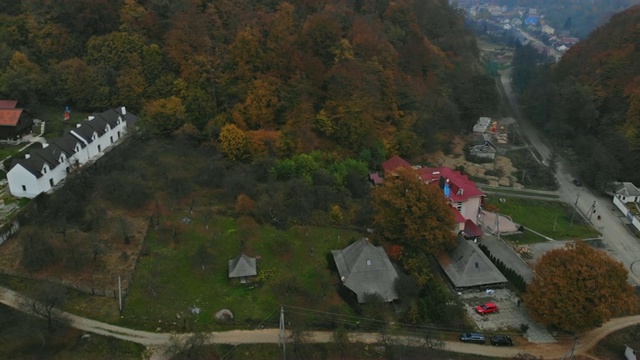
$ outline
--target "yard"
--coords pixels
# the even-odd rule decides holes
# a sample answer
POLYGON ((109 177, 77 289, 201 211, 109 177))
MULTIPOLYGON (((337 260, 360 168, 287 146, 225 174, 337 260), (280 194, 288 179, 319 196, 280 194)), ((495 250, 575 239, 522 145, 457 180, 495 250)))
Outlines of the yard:
MULTIPOLYGON (((485 198, 485 205, 497 208, 499 213, 511 217, 513 221, 554 240, 572 240, 598 237, 599 233, 589 224, 584 221, 580 214, 574 212, 572 207, 564 203, 556 201, 537 200, 503 196, 504 202, 500 202, 497 196, 485 198)), ((524 234, 508 236, 504 238, 518 244, 527 244, 547 241, 545 238, 531 231, 524 230, 524 234)))
POLYGON ((261 226, 247 218, 234 219, 223 217, 215 217, 206 224, 203 219, 194 216, 190 225, 183 224, 176 237, 165 230, 150 230, 144 255, 140 257, 130 294, 126 298, 122 324, 153 330, 159 327, 163 330, 220 330, 229 328, 223 324, 216 324, 213 314, 222 309, 230 309, 234 315, 233 328, 253 328, 272 314, 283 304, 311 308, 317 310, 351 314, 351 309, 340 297, 336 289, 339 279, 328 269, 328 257, 330 250, 344 247, 359 237, 357 233, 333 228, 307 227, 293 227, 284 232, 269 226, 261 226), (258 277, 252 284, 240 284, 228 279, 228 261, 242 252, 257 259, 258 277))

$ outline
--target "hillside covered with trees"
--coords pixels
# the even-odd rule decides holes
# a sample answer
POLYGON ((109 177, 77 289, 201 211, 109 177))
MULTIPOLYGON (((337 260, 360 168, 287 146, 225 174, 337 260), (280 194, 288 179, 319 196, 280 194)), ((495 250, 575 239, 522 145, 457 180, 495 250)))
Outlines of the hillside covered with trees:
POLYGON ((386 152, 412 156, 447 145, 450 134, 469 129, 480 115, 490 115, 498 103, 494 83, 478 65, 478 52, 474 37, 464 29, 462 17, 443 0, 332 0, 320 3, 311 1, 189 0, 172 1, 98 0, 25 0, 20 2, 1 0, 0 10, 0 97, 17 99, 36 116, 45 108, 69 106, 76 111, 89 112, 122 105, 141 116, 148 131, 157 135, 184 134, 203 144, 219 145, 221 152, 231 160, 250 160, 265 155, 286 157, 316 149, 379 161, 386 152))
MULTIPOLYGON (((565 147, 569 158, 575 160, 579 172, 584 179, 602 189, 607 181, 618 180, 640 183, 640 84, 640 49, 637 45, 640 41, 640 6, 636 6, 613 17, 609 23, 593 32, 589 38, 570 49, 557 65, 534 69, 529 56, 516 56, 514 63, 514 86, 524 90, 524 109, 532 120, 541 128, 565 147)), ((517 51, 528 52, 532 49, 522 48, 517 51)))

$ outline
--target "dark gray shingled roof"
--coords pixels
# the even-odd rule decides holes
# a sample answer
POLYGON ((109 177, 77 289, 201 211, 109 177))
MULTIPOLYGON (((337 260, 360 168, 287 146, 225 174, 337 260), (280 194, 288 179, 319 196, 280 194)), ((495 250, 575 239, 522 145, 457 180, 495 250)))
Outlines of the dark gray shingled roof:
POLYGON ((79 140, 68 131, 61 137, 50 140, 48 142, 58 147, 67 154, 67 157, 71 156, 75 153, 74 150, 78 143, 83 149, 86 145, 83 142, 79 140))
POLYGON ((342 280, 344 286, 356 293, 359 302, 363 303, 366 294, 375 294, 379 295, 386 301, 391 301, 398 298, 395 288, 395 280, 399 277, 396 271, 382 247, 373 245, 366 239, 362 239, 353 243, 344 249, 340 250, 332 250, 332 254, 342 280))
POLYGON ((71 131, 77 134, 89 143, 93 142, 92 138, 93 132, 97 132, 93 127, 88 124, 88 122, 82 122, 80 126, 73 129, 71 131))
POLYGON ((229 261, 229 278, 243 277, 250 276, 254 276, 257 274, 256 259, 248 256, 242 253, 241 255, 236 258, 229 261))
POLYGON ((88 125, 92 128, 97 132, 99 136, 102 136, 106 131, 107 122, 104 118, 100 116, 97 116, 92 119, 83 123, 88 125))
POLYGON ((438 257, 438 261, 455 288, 466 288, 505 284, 507 280, 505 277, 473 241, 460 239, 457 248, 449 255, 443 255, 438 257))

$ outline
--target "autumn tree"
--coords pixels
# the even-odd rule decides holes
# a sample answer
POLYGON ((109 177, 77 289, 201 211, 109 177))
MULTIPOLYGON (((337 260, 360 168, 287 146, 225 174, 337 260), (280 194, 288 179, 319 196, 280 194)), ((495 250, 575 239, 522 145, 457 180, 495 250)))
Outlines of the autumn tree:
POLYGON ((184 123, 185 115, 185 109, 180 98, 173 96, 168 98, 151 101, 147 103, 143 106, 143 122, 149 132, 155 135, 168 135, 179 128, 184 123))
POLYGON ((453 231, 455 223, 453 211, 443 193, 437 186, 427 185, 423 182, 415 171, 410 169, 397 169, 394 176, 387 176, 383 185, 374 189, 372 193, 374 212, 374 221, 385 238, 395 243, 409 248, 421 250, 426 253, 432 253, 453 246, 455 242, 455 235, 453 231))
POLYGON ((537 275, 527 287, 527 292, 524 297, 530 316, 535 320, 547 325, 552 325, 567 331, 582 332, 595 328, 615 316, 636 311, 637 300, 632 287, 627 281, 627 271, 622 264, 616 261, 604 252, 593 248, 583 242, 579 241, 563 248, 550 251, 540 258, 534 268, 534 273, 537 275))
POLYGON ((247 137, 243 131, 233 124, 227 124, 221 129, 219 137, 220 144, 219 148, 222 154, 227 158, 234 161, 243 159, 247 154, 247 137))

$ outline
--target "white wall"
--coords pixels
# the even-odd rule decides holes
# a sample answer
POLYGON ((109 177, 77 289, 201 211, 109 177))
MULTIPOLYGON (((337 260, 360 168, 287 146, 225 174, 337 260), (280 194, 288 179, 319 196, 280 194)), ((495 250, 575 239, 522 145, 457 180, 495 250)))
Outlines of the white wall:
POLYGON ((17 197, 25 197, 32 198, 38 195, 41 191, 36 177, 19 164, 17 164, 7 173, 7 177, 11 194, 17 197), (26 191, 21 187, 26 186, 26 191))
POLYGON ((477 197, 473 197, 469 198, 464 202, 462 204, 461 213, 466 219, 470 220, 477 225, 478 221, 478 214, 481 202, 481 196, 477 197))
MULTIPOLYGON (((66 178, 67 174, 66 168, 75 166, 77 160, 81 166, 82 165, 102 154, 110 147, 116 145, 117 141, 125 135, 128 129, 124 120, 120 117, 121 123, 112 128, 82 149, 54 168, 49 170, 46 174, 38 178, 18 164, 6 174, 11 194, 17 197, 22 197, 33 198, 39 194, 51 190, 51 185, 50 180, 53 179, 53 186, 57 185, 66 178), (26 191, 21 187, 26 186, 26 191), (117 136, 120 131, 120 137, 117 136)), ((73 131, 72 134, 82 142, 82 137, 73 131)))

